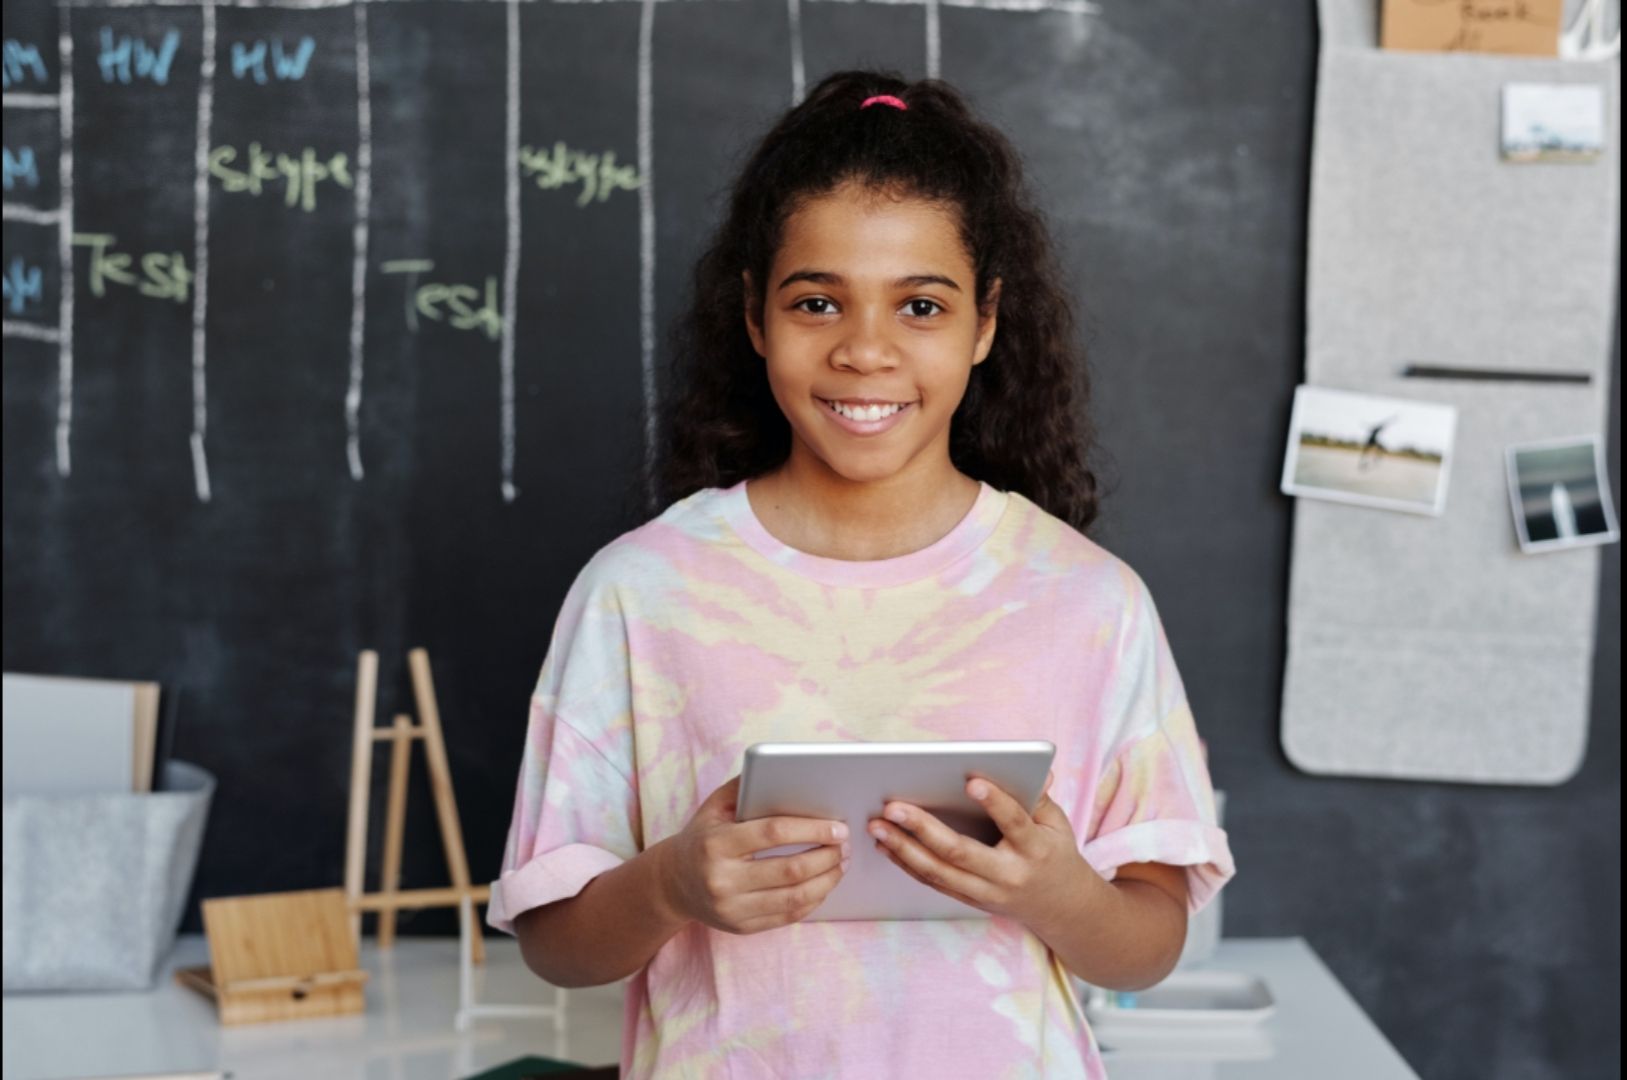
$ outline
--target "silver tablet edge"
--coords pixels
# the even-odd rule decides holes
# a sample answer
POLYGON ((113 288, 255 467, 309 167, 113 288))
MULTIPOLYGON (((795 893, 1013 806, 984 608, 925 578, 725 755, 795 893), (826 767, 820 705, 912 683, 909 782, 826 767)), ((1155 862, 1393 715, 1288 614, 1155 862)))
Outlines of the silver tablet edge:
POLYGON ((835 742, 768 741, 751 744, 745 751, 746 756, 796 756, 808 754, 855 755, 883 756, 890 753, 917 754, 925 752, 979 754, 991 752, 1034 752, 1045 751, 1055 755, 1055 745, 1047 740, 934 740, 936 741, 835 742))

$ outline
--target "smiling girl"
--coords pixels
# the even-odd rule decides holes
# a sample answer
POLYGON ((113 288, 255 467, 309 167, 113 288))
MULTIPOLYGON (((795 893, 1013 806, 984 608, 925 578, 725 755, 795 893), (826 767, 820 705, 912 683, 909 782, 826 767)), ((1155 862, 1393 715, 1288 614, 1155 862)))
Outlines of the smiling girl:
POLYGON ((671 374, 655 480, 666 510, 598 550, 567 591, 532 699, 512 824, 487 920, 518 937, 528 966, 556 986, 588 986, 626 979, 623 1076, 1001 1077, 1106 1075, 1070 975, 1114 990, 1149 987, 1174 968, 1188 922, 1235 872, 1192 714, 1150 593, 1134 570, 1084 535, 1096 514, 1096 481, 1086 462, 1084 372, 1066 296, 1041 217, 1027 201, 1016 151, 945 83, 857 70, 829 75, 763 138, 735 184, 727 218, 699 263, 671 374), (854 837, 845 823, 790 817, 734 821, 741 760, 752 742, 1047 738, 1058 747, 1051 782, 1033 813, 994 785, 968 783, 1003 834, 994 846, 955 833, 923 808, 890 802, 854 837), (988 914, 968 920, 805 921, 843 877, 854 843, 873 843, 903 872, 988 914), (753 852, 793 843, 818 845, 800 854, 755 860, 753 852))

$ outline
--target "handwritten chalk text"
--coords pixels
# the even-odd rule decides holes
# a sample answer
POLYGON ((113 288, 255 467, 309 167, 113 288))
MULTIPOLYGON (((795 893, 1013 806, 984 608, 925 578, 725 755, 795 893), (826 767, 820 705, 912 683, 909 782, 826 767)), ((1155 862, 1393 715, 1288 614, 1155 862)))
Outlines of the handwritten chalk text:
POLYGON ((617 190, 634 190, 642 184, 633 166, 617 168, 614 150, 596 154, 570 150, 563 141, 557 141, 551 150, 541 150, 528 146, 519 148, 518 158, 522 174, 534 179, 539 189, 552 190, 580 182, 583 188, 576 201, 578 206, 584 206, 596 198, 603 203, 617 190))
POLYGON ((104 82, 129 84, 138 79, 146 79, 159 86, 167 85, 180 40, 179 32, 173 29, 166 31, 156 48, 148 45, 144 39, 127 35, 116 36, 111 28, 103 25, 100 29, 101 48, 96 59, 104 82))
POLYGON ((3 173, 3 188, 7 193, 19 187, 37 189, 41 184, 35 152, 31 146, 21 146, 15 151, 10 147, 4 147, 0 167, 0 173, 3 173))
POLYGON ((113 234, 75 233, 71 242, 76 246, 90 248, 89 288, 92 295, 98 298, 105 297, 109 284, 135 288, 141 295, 157 299, 168 299, 180 303, 186 302, 194 276, 181 253, 148 252, 141 255, 139 276, 134 266, 135 256, 115 250, 116 238, 113 234))
POLYGON ((425 259, 401 259, 382 262, 381 271, 386 274, 402 274, 406 276, 406 324, 415 334, 419 327, 418 317, 447 322, 453 328, 481 332, 494 342, 501 336, 502 320, 497 301, 497 280, 495 276, 486 277, 483 292, 471 285, 434 282, 418 284, 418 276, 433 271, 434 261, 425 259))
POLYGON ((314 149, 306 147, 297 155, 268 152, 257 142, 250 142, 245 160, 239 165, 239 153, 232 145, 216 147, 209 155, 209 170, 227 192, 245 192, 258 197, 270 184, 284 183, 284 202, 288 207, 310 212, 316 208, 318 184, 328 180, 345 188, 353 188, 347 154, 335 153, 323 161, 314 149))
POLYGON ((19 85, 37 85, 49 82, 48 70, 37 46, 17 39, 5 38, 0 49, 0 73, 3 77, 3 88, 8 90, 19 85))
POLYGON ((41 266, 27 264, 21 257, 13 257, 6 266, 3 278, 3 301, 5 310, 11 315, 19 315, 31 312, 43 304, 43 274, 41 266))
POLYGON ((292 49, 286 48, 281 40, 242 42, 231 43, 230 66, 233 77, 240 80, 251 78, 258 84, 265 85, 273 75, 279 81, 296 81, 304 78, 316 46, 315 39, 304 35, 292 49))

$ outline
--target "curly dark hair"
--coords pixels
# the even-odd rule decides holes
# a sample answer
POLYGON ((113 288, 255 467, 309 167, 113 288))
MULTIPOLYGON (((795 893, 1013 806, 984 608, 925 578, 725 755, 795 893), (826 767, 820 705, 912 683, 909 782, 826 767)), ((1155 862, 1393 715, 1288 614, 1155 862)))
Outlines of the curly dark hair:
POLYGON ((1016 491, 1083 533, 1096 517, 1099 485, 1085 458, 1093 442, 1087 407, 1089 379, 1069 300, 1042 215, 1026 194, 1019 155, 1002 132, 975 117, 960 92, 938 78, 907 82, 894 71, 846 70, 827 75, 757 143, 732 188, 727 215, 694 269, 691 302, 673 328, 662 407, 656 411, 655 452, 642 480, 658 508, 707 487, 724 487, 772 471, 789 456, 791 432, 744 326, 744 269, 756 286, 767 280, 788 218, 801 206, 851 181, 873 191, 919 198, 951 208, 975 272, 978 308, 987 311, 992 280, 1001 279, 997 335, 986 361, 972 367, 966 391, 951 421, 950 457, 957 470, 1002 490, 1016 491), (860 104, 878 93, 906 101, 908 110, 860 104))

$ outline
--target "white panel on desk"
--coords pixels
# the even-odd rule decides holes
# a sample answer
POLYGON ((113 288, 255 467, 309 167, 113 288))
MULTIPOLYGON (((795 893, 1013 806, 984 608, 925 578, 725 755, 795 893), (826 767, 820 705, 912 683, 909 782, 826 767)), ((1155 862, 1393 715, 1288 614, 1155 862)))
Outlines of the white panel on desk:
POLYGON ((105 680, 80 679, 6 673, 3 677, 3 795, 120 793, 132 791, 137 684, 105 680))

